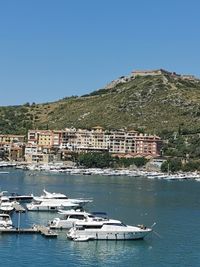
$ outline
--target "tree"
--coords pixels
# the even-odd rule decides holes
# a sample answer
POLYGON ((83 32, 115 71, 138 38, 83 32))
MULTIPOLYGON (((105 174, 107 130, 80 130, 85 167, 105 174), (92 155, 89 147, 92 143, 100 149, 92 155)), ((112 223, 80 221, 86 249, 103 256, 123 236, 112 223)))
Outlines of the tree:
POLYGON ((173 159, 170 159, 162 163, 161 167, 161 171, 164 172, 173 172, 171 173, 179 171, 182 169, 182 165, 181 160, 176 158, 171 158, 173 159))
POLYGON ((91 167, 97 168, 101 168, 112 167, 113 165, 113 159, 109 153, 99 153, 95 152, 97 153, 91 153, 81 154, 79 155, 77 160, 79 164, 84 166, 88 168, 93 168, 91 167))
POLYGON ((200 169, 200 166, 199 161, 190 160, 190 161, 185 164, 182 169, 185 173, 186 172, 195 171, 200 169))
POLYGON ((141 167, 145 165, 148 161, 146 158, 142 157, 137 157, 139 158, 135 158, 134 157, 133 162, 137 167, 141 167))

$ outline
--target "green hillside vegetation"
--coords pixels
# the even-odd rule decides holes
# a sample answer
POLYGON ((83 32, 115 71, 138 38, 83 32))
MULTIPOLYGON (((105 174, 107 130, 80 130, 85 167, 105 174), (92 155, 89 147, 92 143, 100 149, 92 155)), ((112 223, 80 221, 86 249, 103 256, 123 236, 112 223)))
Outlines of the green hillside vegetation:
POLYGON ((25 133, 29 128, 47 129, 61 129, 67 127, 86 128, 90 128, 97 125, 100 125, 106 128, 123 128, 138 129, 145 132, 160 135, 167 131, 171 132, 178 131, 181 124, 182 131, 189 132, 198 132, 200 129, 199 121, 200 121, 200 80, 186 80, 168 75, 161 75, 157 76, 137 77, 135 79, 126 83, 122 83, 111 89, 102 89, 81 97, 70 97, 56 102, 43 104, 27 104, 19 106, 0 107, 0 133, 25 133))
POLYGON ((104 168, 113 167, 120 168, 129 167, 133 165, 137 167, 141 167, 145 165, 148 161, 148 160, 142 157, 136 158, 130 158, 128 159, 124 158, 112 157, 110 153, 86 153, 78 155, 77 154, 75 161, 76 162, 78 166, 83 166, 89 168, 104 168))
POLYGON ((110 89, 101 89, 80 97, 74 96, 65 98, 56 102, 40 104, 30 103, 19 106, 0 107, 0 133, 26 134, 29 129, 63 129, 67 127, 84 128, 91 128, 98 125, 108 129, 119 129, 123 128, 139 130, 148 134, 157 134, 166 141, 163 150, 163 154, 170 157, 197 158, 200 156, 199 142, 200 124, 200 80, 196 79, 186 80, 181 77, 165 74, 155 76, 136 77, 136 78, 119 84, 110 89))

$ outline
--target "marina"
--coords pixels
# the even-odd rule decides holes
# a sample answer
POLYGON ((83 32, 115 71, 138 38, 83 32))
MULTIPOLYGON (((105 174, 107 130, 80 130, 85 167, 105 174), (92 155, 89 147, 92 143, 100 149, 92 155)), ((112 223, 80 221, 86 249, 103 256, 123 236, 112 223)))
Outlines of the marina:
MULTIPOLYGON (((84 175, 88 176, 88 175, 111 176, 126 176, 135 178, 136 177, 142 177, 150 179, 178 180, 180 181, 187 180, 196 180, 200 179, 200 171, 188 172, 174 172, 176 173, 169 172, 165 173, 158 171, 153 171, 142 169, 137 169, 125 168, 121 169, 105 168, 99 169, 101 168, 96 168, 70 167, 64 163, 56 164, 58 163, 40 164, 31 164, 3 162, 4 163, 0 163, 0 167, 5 168, 5 169, 9 167, 13 169, 20 170, 26 170, 29 176, 38 176, 41 172, 50 174, 48 175, 61 174, 76 176, 79 175, 84 175)), ((19 200, 32 201, 34 197, 30 194, 26 195, 17 195, 17 193, 12 193, 9 197, 14 200, 19 200)), ((2 171, 2 175, 10 173, 6 171, 2 171)))
MULTIPOLYGON (((127 240, 95 240, 94 236, 90 235, 77 236, 73 241, 67 239, 68 229, 56 230, 56 236, 48 237, 48 222, 57 217, 62 218, 63 214, 48 212, 12 212, 11 217, 15 230, 4 231, 0 236, 0 256, 5 266, 9 267, 8 255, 12 254, 12 260, 16 261, 19 257, 23 262, 20 266, 27 264, 31 267, 38 266, 65 266, 66 262, 71 266, 114 266, 122 265, 129 267, 130 263, 136 266, 142 266, 159 267, 176 265, 187 266, 198 266, 200 260, 198 251, 199 235, 195 234, 198 228, 197 223, 200 219, 199 210, 199 183, 192 179, 184 179, 182 183, 177 180, 170 182, 164 179, 148 179, 143 176, 133 177, 128 176, 80 175, 71 175, 64 173, 37 172, 37 175, 29 175, 29 171, 13 169, 9 169, 10 175, 1 175, 1 189, 5 189, 9 192, 16 192, 22 195, 29 195, 40 196, 44 188, 49 192, 58 192, 74 198, 88 198, 94 201, 86 205, 86 210, 91 212, 96 211, 106 211, 110 218, 115 218, 127 225, 139 225, 143 224, 149 227, 155 222, 157 223, 152 232, 142 240, 135 241, 127 240), (38 231, 38 226, 45 230, 47 238, 38 231), (188 239, 192 235, 193 242, 188 245, 188 239), (37 257, 33 257, 33 250, 37 257), (12 249, 17 253, 11 253, 12 249)), ((26 208, 24 201, 19 204, 26 208)))

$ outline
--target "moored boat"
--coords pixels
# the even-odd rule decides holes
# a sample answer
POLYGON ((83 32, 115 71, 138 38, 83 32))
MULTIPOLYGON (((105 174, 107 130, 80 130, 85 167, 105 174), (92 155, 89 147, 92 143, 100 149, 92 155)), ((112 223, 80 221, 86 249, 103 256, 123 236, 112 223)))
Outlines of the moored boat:
POLYGON ((65 209, 66 208, 70 208, 78 206, 78 204, 70 202, 71 201, 64 201, 53 199, 52 200, 46 201, 33 201, 33 202, 26 205, 27 209, 27 210, 32 211, 51 211, 55 212, 59 210, 65 209))
POLYGON ((6 195, 3 195, 8 191, 2 191, 0 194, 0 211, 4 213, 9 213, 13 211, 14 210, 13 201, 12 203, 6 195))
POLYGON ((107 217, 106 213, 99 212, 91 213, 85 211, 81 209, 70 209, 72 210, 67 210, 59 211, 59 214, 62 215, 62 218, 58 217, 49 222, 49 227, 52 229, 69 229, 73 227, 76 222, 90 221, 99 219, 100 220, 107 217))
POLYGON ((44 189, 44 191, 43 189, 44 194, 38 197, 37 196, 33 196, 33 200, 37 202, 45 202, 45 201, 49 202, 51 200, 57 200, 71 202, 78 205, 82 206, 88 203, 92 202, 92 199, 85 199, 81 198, 77 199, 68 198, 65 194, 59 193, 53 193, 49 192, 44 189))
POLYGON ((33 196, 33 201, 29 204, 26 205, 27 209, 31 211, 56 211, 72 207, 83 206, 88 203, 93 201, 90 199, 74 199, 68 198, 65 194, 57 193, 51 193, 47 191, 45 189, 43 190, 44 194, 39 197, 33 196))
POLYGON ((71 228, 67 234, 68 238, 75 241, 80 239, 83 238, 83 239, 88 237, 91 240, 133 240, 142 239, 148 235, 153 230, 150 228, 148 228, 142 225, 138 226, 132 226, 123 224, 122 222, 118 220, 108 219, 104 219, 100 220, 96 220, 80 222, 76 222, 74 226, 74 227, 71 228))
POLYGON ((33 200, 33 195, 21 195, 17 193, 12 193, 8 196, 9 200, 13 201, 28 202, 32 200, 33 200))
POLYGON ((0 214, 0 230, 9 229, 13 228, 12 221, 9 215, 7 214, 0 214))

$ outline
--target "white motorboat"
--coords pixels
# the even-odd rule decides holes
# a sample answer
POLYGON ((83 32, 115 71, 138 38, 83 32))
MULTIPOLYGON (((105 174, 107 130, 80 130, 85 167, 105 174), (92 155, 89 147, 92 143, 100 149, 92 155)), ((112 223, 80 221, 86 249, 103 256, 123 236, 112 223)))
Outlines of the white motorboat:
POLYGON ((92 240, 94 240, 94 238, 89 236, 84 236, 80 237, 75 237, 73 240, 73 241, 78 242, 84 242, 92 240))
POLYGON ((92 220, 96 219, 102 220, 104 217, 104 220, 107 216, 106 213, 102 213, 97 212, 93 213, 89 213, 81 209, 73 209, 71 210, 59 211, 59 215, 60 213, 62 215, 62 219, 58 217, 49 222, 49 227, 52 229, 69 229, 73 227, 76 222, 92 221, 92 220))
POLYGON ((4 195, 7 191, 3 191, 1 192, 0 193, 0 211, 2 211, 4 213, 9 213, 13 211, 14 209, 13 202, 10 201, 8 197, 4 195))
POLYGON ((9 229, 13 228, 12 223, 12 221, 9 215, 7 214, 0 214, 0 230, 5 229, 9 229))
POLYGON ((84 239, 85 240, 86 240, 88 236, 88 240, 133 240, 142 239, 148 235, 152 230, 151 228, 148 228, 142 225, 135 226, 131 226, 123 224, 122 222, 118 220, 108 219, 103 219, 99 220, 95 220, 95 219, 88 221, 76 222, 74 226, 74 227, 71 228, 67 234, 67 237, 72 240, 77 241, 84 239))
POLYGON ((2 196, 0 200, 0 211, 7 213, 9 213, 13 211, 14 209, 13 205, 10 201, 8 197, 4 196, 2 196))
POLYGON ((12 194, 8 196, 9 200, 13 201, 26 202, 31 202, 29 201, 33 200, 33 196, 31 195, 21 195, 17 193, 10 193, 12 194))
POLYGON ((51 211, 56 212, 56 211, 68 208, 76 207, 79 205, 77 204, 72 202, 68 200, 69 201, 65 200, 65 201, 58 199, 50 199, 47 201, 33 201, 33 202, 26 205, 26 206, 29 211, 51 211))
MULTIPOLYGON (((36 211, 37 210, 41 210, 40 209, 40 207, 45 206, 45 201, 48 205, 48 207, 52 205, 58 207, 58 208, 54 209, 53 207, 52 210, 58 210, 60 206, 60 209, 62 209, 65 207, 70 207, 83 206, 88 203, 93 201, 90 199, 81 199, 83 198, 78 199, 74 199, 68 198, 65 194, 57 193, 51 193, 47 191, 45 189, 43 190, 44 194, 39 197, 33 196, 33 201, 31 204, 27 204, 27 208, 33 210, 33 207, 36 203, 37 205, 36 211), (39 205, 39 209, 38 208, 38 203, 39 205)), ((49 211, 49 208, 48 209, 49 211)))
POLYGON ((36 201, 49 201, 49 199, 68 199, 68 198, 65 194, 59 193, 51 193, 47 191, 44 188, 43 190, 44 194, 39 197, 35 196, 33 196, 33 199, 36 201))

